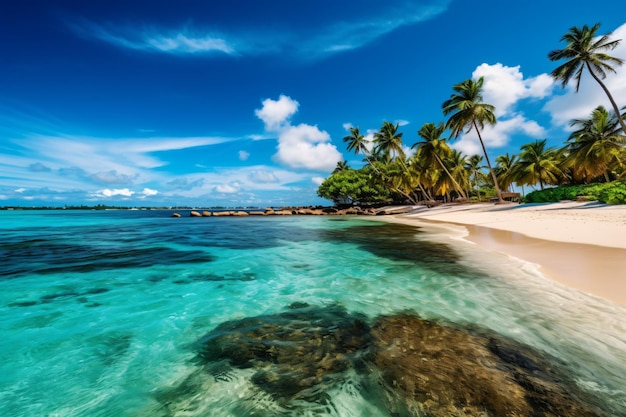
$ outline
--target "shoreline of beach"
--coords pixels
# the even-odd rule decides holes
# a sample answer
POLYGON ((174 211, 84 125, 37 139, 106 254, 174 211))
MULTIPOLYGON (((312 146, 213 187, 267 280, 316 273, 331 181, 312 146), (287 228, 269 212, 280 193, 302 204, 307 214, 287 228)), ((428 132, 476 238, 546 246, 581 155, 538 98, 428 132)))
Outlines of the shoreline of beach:
POLYGON ((626 306, 626 206, 613 206, 596 203, 563 202, 537 205, 523 204, 474 204, 438 207, 420 210, 416 213, 376 217, 384 221, 417 226, 440 225, 448 224, 463 227, 467 232, 462 238, 487 250, 499 252, 535 264, 545 276, 566 286, 626 306))

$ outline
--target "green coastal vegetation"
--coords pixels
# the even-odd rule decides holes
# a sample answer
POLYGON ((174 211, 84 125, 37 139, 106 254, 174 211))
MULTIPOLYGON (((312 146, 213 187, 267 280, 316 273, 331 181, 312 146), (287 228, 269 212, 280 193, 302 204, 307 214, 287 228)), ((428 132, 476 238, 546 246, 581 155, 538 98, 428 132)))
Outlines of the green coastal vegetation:
POLYGON ((408 157, 399 124, 385 121, 370 141, 358 127, 350 127, 350 134, 343 138, 348 150, 363 157, 364 167, 352 169, 346 161, 339 162, 335 170, 317 189, 318 195, 337 204, 370 204, 383 203, 418 204, 442 202, 503 201, 513 195, 515 190, 525 191, 524 187, 531 187, 533 191, 524 196, 525 202, 547 202, 568 199, 595 200, 611 204, 626 204, 626 107, 620 108, 602 80, 618 66, 623 65, 623 60, 608 54, 621 40, 611 40, 611 34, 597 35, 600 23, 593 26, 573 27, 562 37, 566 47, 549 52, 548 59, 561 63, 550 75, 564 88, 573 81, 578 91, 583 73, 589 73, 608 97, 611 109, 598 105, 586 118, 570 120, 572 132, 561 147, 549 147, 546 139, 530 141, 521 146, 518 154, 503 154, 490 161, 483 139, 484 127, 497 124, 494 106, 484 102, 482 94, 484 79, 468 79, 452 86, 453 93, 442 105, 443 116, 448 116, 447 121, 426 123, 417 130, 417 140, 409 147, 415 151, 408 157), (473 131, 477 133, 484 155, 466 155, 451 147, 449 143, 461 135, 473 131))

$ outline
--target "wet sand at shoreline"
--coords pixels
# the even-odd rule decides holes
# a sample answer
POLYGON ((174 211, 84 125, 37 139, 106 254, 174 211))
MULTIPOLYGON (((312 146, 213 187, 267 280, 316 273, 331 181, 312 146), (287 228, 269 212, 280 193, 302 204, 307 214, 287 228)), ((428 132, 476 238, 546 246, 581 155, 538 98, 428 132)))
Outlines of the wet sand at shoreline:
POLYGON ((605 247, 576 243, 569 243, 557 242, 529 237, 515 232, 505 231, 472 225, 465 225, 469 232, 466 239, 479 245, 484 248, 504 253, 540 265, 540 271, 549 278, 553 279, 563 284, 617 303, 626 306, 626 249, 605 247))
POLYGON ((500 252, 536 264, 545 276, 567 286, 606 299, 626 307, 626 207, 570 202, 538 205, 510 205, 500 206, 492 204, 465 205, 425 209, 415 214, 376 217, 380 220, 417 226, 450 224, 464 227, 467 232, 463 238, 485 249, 500 252))

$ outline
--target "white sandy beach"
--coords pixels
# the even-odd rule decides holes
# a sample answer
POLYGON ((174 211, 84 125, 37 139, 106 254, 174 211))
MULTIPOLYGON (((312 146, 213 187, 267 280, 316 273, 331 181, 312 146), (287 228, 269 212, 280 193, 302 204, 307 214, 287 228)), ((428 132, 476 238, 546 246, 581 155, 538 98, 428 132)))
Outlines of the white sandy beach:
POLYGON ((509 204, 505 205, 485 204, 472 204, 452 206, 441 206, 405 215, 383 216, 387 221, 416 224, 427 222, 439 222, 463 225, 468 231, 467 239, 487 249, 501 252, 539 265, 545 275, 566 285, 626 306, 626 206, 614 206, 595 203, 562 202, 547 204, 509 204))

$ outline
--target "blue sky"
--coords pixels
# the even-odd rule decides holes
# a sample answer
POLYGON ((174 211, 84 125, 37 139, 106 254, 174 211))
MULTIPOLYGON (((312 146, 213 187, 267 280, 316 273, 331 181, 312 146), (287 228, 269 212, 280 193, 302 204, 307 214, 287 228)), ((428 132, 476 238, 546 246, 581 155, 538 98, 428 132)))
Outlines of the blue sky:
MULTIPOLYGON (((407 147, 418 141, 416 132, 424 123, 444 121, 440 105, 452 94, 452 85, 471 77, 485 76, 485 101, 495 105, 499 123, 483 135, 491 156, 518 152, 521 144, 545 137, 550 145, 561 146, 567 137, 569 119, 586 117, 595 106, 609 103, 593 80, 584 78, 579 92, 554 84, 548 74, 557 64, 546 59, 549 51, 566 46, 559 40, 570 27, 600 22, 600 33, 613 32, 613 39, 626 39, 626 7, 621 0, 600 2, 555 0, 518 2, 449 0, 407 1, 338 0, 294 1, 245 1, 21 0, 0 3, 0 205, 120 204, 131 206, 181 205, 204 206, 246 206, 331 204, 316 197, 317 186, 343 158, 354 168, 362 165, 361 158, 348 153, 342 140, 349 126, 359 126, 363 132, 375 132, 385 120, 399 123, 407 147)), ((605 80, 620 107, 626 105, 626 66, 605 80)), ((481 152, 471 133, 451 143, 468 155, 481 152)), ((625 41, 611 54, 626 59, 625 41)))

